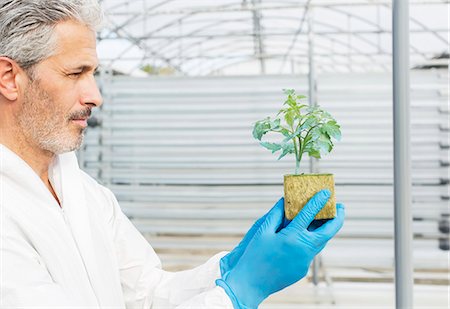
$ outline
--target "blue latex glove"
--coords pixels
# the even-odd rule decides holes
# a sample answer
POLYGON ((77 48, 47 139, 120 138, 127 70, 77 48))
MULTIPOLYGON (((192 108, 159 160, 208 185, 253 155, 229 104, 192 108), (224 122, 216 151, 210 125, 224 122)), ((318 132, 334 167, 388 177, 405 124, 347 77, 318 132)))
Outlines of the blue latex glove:
POLYGON ((251 240, 258 229, 267 216, 266 214, 257 220, 246 234, 239 244, 229 253, 223 257, 220 261, 220 269, 222 277, 223 277, 225 273, 229 272, 237 263, 244 252, 248 244, 251 240))
POLYGON ((235 263, 224 272, 221 279, 216 280, 216 284, 224 288, 236 308, 257 308, 260 303, 270 295, 296 282, 305 276, 314 257, 324 248, 326 244, 342 227, 344 219, 344 208, 342 204, 337 205, 337 217, 325 223, 321 226, 310 231, 308 229, 316 214, 324 207, 330 195, 329 190, 323 190, 316 194, 305 206, 302 210, 286 227, 279 230, 284 221, 284 199, 280 200, 275 206, 259 223, 259 227, 255 227, 244 244, 245 237, 239 246, 245 250, 239 250, 231 260, 235 263))
MULTIPOLYGON (((263 222, 265 222, 266 218, 274 212, 279 211, 277 210, 279 203, 284 203, 282 197, 278 202, 270 211, 256 221, 246 234, 239 244, 229 253, 223 257, 220 261, 220 269, 222 277, 226 272, 231 270, 237 263, 245 250, 248 244, 252 239, 254 235, 257 231, 263 222)), ((285 227, 290 221, 285 218, 284 225, 285 227)))

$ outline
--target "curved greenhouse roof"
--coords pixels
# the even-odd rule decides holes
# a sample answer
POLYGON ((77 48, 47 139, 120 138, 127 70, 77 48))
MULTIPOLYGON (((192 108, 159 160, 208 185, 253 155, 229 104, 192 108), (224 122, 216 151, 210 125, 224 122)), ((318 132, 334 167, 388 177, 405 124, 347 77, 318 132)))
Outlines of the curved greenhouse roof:
MULTIPOLYGON (((375 72, 391 70, 392 31, 392 16, 391 1, 377 0, 309 0, 287 1, 252 0, 217 0, 213 1, 199 0, 184 1, 180 0, 132 0, 103 0, 102 4, 106 14, 106 26, 99 36, 99 54, 102 64, 127 74, 156 74, 200 76, 207 75, 278 74, 307 73, 309 61, 313 61, 317 72, 375 72)), ((412 0, 410 6, 410 62, 412 67, 434 67, 447 65, 448 53, 448 1, 424 1, 412 0)))

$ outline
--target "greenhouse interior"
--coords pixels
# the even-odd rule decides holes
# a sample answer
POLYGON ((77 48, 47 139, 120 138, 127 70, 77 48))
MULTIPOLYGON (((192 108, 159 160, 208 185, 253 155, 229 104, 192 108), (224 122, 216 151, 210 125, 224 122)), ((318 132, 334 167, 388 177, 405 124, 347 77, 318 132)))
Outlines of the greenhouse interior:
MULTIPOLYGON (((177 271, 196 267, 218 252, 232 250, 257 218, 267 212, 283 195, 283 176, 295 172, 295 156, 280 158, 263 147, 251 134, 255 123, 268 116, 275 117, 285 101, 285 89, 295 89, 306 105, 318 105, 331 113, 339 124, 343 137, 334 143, 333 151, 320 159, 305 155, 300 166, 301 173, 334 173, 336 200, 346 206, 345 226, 315 259, 306 278, 265 300, 260 308, 395 308, 396 299, 394 195, 395 189, 394 175, 393 54, 393 1, 377 0, 303 0, 293 1, 245 0, 165 0, 102 0, 101 4, 105 12, 104 26, 98 33, 97 44, 100 65, 96 78, 105 102, 90 120, 84 144, 78 152, 79 163, 86 172, 113 191, 123 211, 154 248, 166 270, 177 271)), ((402 137, 410 142, 410 155, 412 232, 413 308, 448 308, 450 290, 449 249, 450 245, 449 74, 449 1, 409 0, 409 29, 409 93, 410 135, 402 137)))

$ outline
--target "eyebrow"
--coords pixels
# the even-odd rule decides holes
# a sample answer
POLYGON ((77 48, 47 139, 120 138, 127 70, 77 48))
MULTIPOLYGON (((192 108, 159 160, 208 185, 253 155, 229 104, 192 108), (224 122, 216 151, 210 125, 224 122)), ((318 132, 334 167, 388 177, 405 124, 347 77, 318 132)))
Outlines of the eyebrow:
POLYGON ((99 69, 99 65, 98 65, 94 67, 90 65, 83 65, 73 68, 73 70, 78 70, 82 71, 89 70, 97 71, 99 69))

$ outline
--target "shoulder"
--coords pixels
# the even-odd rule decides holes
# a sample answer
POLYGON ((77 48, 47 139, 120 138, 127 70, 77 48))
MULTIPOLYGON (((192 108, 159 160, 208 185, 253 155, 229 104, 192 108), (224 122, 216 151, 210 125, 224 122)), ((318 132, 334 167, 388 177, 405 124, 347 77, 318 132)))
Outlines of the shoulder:
POLYGON ((81 177, 88 202, 92 203, 98 206, 104 210, 108 210, 106 209, 112 210, 118 203, 116 198, 113 192, 108 188, 101 184, 91 176, 84 171, 80 169, 81 177))
POLYGON ((116 227, 115 221, 116 222, 125 216, 122 211, 120 206, 113 192, 108 188, 101 184, 96 180, 85 172, 80 169, 83 184, 87 202, 88 206, 92 213, 95 213, 97 217, 105 221, 113 230, 115 225, 116 227))
POLYGON ((86 191, 87 191, 102 195, 106 198, 108 199, 112 199, 116 200, 114 194, 110 189, 103 185, 87 173, 81 169, 80 168, 80 172, 83 183, 86 191))
POLYGON ((91 198, 108 200, 110 201, 115 199, 112 192, 83 170, 79 164, 78 159, 75 152, 69 152, 58 155, 57 165, 61 167, 60 168, 65 170, 67 174, 74 173, 73 177, 76 177, 76 180, 81 182, 84 188, 84 192, 87 198, 91 197, 91 198))

